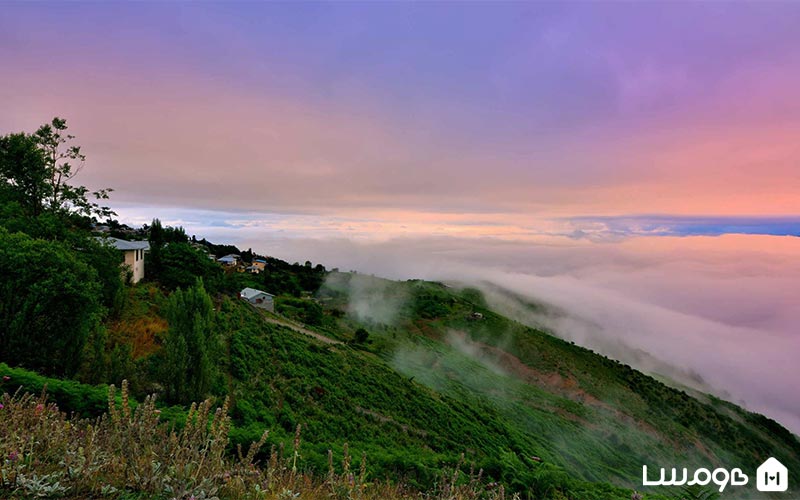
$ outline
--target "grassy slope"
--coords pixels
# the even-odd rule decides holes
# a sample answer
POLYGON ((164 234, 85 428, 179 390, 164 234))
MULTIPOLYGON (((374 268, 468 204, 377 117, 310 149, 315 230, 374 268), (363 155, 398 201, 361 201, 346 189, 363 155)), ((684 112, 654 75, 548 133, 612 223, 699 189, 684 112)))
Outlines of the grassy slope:
MULTIPOLYGON (((256 441, 265 427, 272 430, 271 444, 290 444, 296 424, 303 424, 302 464, 324 472, 328 447, 339 453, 347 441, 356 458, 364 451, 375 476, 399 476, 421 486, 431 486, 444 464, 455 464, 460 453, 495 478, 544 498, 563 492, 570 498, 630 498, 630 493, 618 487, 637 487, 643 463, 656 466, 722 465, 753 470, 766 456, 774 455, 793 471, 800 470, 800 447, 794 437, 774 422, 712 397, 702 402, 602 356, 486 310, 479 297, 428 282, 391 282, 371 278, 354 288, 348 275, 335 275, 320 295, 327 313, 316 331, 346 341, 359 326, 369 329, 371 339, 366 346, 328 345, 284 327, 266 323, 261 314, 238 300, 221 299, 219 319, 228 350, 220 361, 225 377, 220 386, 233 396, 233 442, 256 441), (481 320, 467 319, 473 311, 484 314, 481 320), (366 297, 370 302, 365 309, 356 303, 366 297), (340 313, 345 310, 360 311, 361 315, 340 313)), ((138 315, 156 316, 158 297, 145 287, 137 287, 124 317, 126 325, 137 324, 138 315)), ((94 406, 103 406, 92 390, 70 386, 65 394, 91 393, 94 406)), ((56 395, 64 409, 74 408, 69 397, 56 395)))
MULTIPOLYGON (((576 476, 591 481, 611 481, 620 485, 636 486, 640 481, 642 463, 655 466, 738 467, 751 472, 770 455, 778 458, 792 471, 800 471, 800 444, 795 436, 773 421, 716 398, 706 397, 704 402, 619 363, 535 329, 513 322, 485 308, 479 298, 437 284, 423 282, 391 283, 378 281, 369 292, 386 294, 386 301, 402 295, 405 299, 389 328, 362 318, 388 346, 379 349, 382 357, 396 369, 455 399, 496 409, 525 446, 524 452, 536 454, 576 476), (482 320, 469 320, 471 312, 481 312, 482 320)), ((330 307, 344 307, 347 293, 370 285, 347 286, 348 278, 333 280, 330 307)))

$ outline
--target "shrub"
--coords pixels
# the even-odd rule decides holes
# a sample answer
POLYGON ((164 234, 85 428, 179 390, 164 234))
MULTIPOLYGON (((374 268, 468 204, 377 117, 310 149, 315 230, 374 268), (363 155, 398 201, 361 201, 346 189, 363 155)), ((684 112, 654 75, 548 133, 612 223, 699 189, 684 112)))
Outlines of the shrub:
POLYGON ((22 233, 10 234, 0 227, 0 294, 0 360, 15 363, 48 374, 73 375, 80 365, 84 345, 101 312, 101 289, 96 271, 79 259, 71 249, 61 242, 34 239, 22 233))

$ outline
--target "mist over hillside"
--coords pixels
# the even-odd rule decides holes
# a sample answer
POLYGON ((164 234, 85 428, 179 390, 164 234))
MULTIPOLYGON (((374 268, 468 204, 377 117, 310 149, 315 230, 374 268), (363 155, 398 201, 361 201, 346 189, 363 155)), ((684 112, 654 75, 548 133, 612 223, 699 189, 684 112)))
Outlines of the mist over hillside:
MULTIPOLYGON (((764 236, 672 237, 635 238, 600 244, 583 241, 556 239, 533 242, 514 242, 486 239, 429 238, 358 241, 338 239, 281 239, 254 228, 241 242, 290 259, 300 255, 328 265, 394 279, 418 278, 475 284, 488 283, 496 286, 482 286, 492 307, 522 322, 550 329, 560 336, 654 374, 668 377, 684 385, 725 398, 777 419, 792 430, 800 433, 800 397, 790 381, 800 379, 800 367, 795 363, 800 311, 792 299, 800 295, 800 263, 793 256, 800 252, 800 238, 764 236), (526 302, 551 306, 546 310, 531 309, 526 302)), ((384 314, 389 314, 389 304, 382 304, 384 314)))

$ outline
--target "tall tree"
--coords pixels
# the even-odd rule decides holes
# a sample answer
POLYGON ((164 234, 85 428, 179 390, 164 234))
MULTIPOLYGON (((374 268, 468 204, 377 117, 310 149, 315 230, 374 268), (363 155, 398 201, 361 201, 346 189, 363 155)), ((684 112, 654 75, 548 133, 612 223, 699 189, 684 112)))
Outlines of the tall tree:
POLYGON ((165 242, 164 230, 159 218, 154 218, 148 230, 149 252, 147 256, 149 261, 146 267, 147 272, 153 277, 159 277, 162 269, 162 252, 165 242))
POLYGON ((203 287, 202 280, 197 279, 194 286, 185 290, 179 289, 171 294, 165 310, 169 328, 164 350, 164 369, 162 377, 168 400, 181 403, 202 399, 206 396, 211 388, 215 371, 213 360, 219 349, 219 342, 214 323, 215 318, 212 300, 203 287))
POLYGON ((18 133, 0 137, 0 182, 6 197, 19 202, 31 216, 36 216, 45 211, 56 213, 76 214, 89 217, 107 218, 115 214, 108 206, 102 206, 93 200, 107 200, 112 189, 103 189, 92 192, 84 186, 71 184, 72 179, 81 171, 85 157, 81 152, 80 146, 70 144, 75 137, 66 133, 67 127, 66 120, 56 117, 51 122, 40 127, 34 134, 18 133))

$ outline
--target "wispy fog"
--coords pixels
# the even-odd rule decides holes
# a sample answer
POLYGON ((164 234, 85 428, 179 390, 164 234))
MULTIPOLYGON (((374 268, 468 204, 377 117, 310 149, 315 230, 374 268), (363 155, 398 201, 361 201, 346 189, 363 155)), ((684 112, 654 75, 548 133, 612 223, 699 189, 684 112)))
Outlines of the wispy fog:
MULTIPOLYGON (((603 243, 555 238, 523 243, 484 239, 394 239, 378 242, 354 242, 345 240, 263 239, 251 244, 281 258, 312 261, 391 278, 404 279, 413 277, 481 283, 494 306, 524 322, 548 327, 559 335, 650 372, 666 375, 699 389, 709 391, 772 417, 800 433, 800 392, 795 389, 800 376, 800 260, 800 238, 763 236, 723 236, 719 237, 650 237, 603 243), (521 305, 526 299, 551 305, 546 313, 534 314, 521 305), (485 281, 508 291, 504 292, 487 285, 485 281)), ((392 305, 370 299, 370 281, 364 281, 354 312, 363 316, 391 311, 392 305)))
POLYGON ((352 275, 332 273, 326 280, 326 286, 339 290, 346 291, 348 299, 348 312, 360 320, 389 325, 394 323, 396 318, 407 298, 405 290, 397 287, 392 287, 392 282, 367 275, 352 275))

